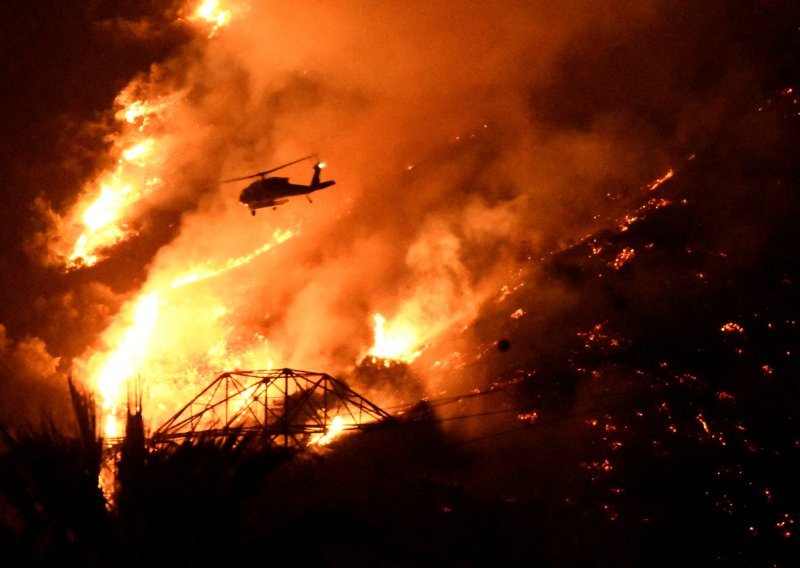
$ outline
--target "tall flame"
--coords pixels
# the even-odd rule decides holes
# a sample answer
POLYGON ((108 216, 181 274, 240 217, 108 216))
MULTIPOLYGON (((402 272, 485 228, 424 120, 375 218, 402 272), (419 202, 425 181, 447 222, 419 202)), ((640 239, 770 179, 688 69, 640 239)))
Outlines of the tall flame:
POLYGON ((115 437, 119 435, 118 423, 119 403, 125 383, 132 376, 136 373, 140 361, 146 350, 151 333, 157 321, 159 312, 159 295, 156 291, 141 297, 131 308, 131 323, 118 342, 115 349, 107 359, 98 372, 96 379, 96 386, 101 398, 103 408, 107 414, 107 420, 105 430, 105 437, 115 437))
MULTIPOLYGON (((132 207, 163 184, 160 169, 164 162, 164 153, 168 150, 164 135, 158 136, 158 131, 183 96, 180 91, 150 98, 141 95, 147 91, 146 84, 136 78, 115 99, 117 110, 114 115, 118 132, 115 137, 112 153, 120 157, 111 169, 103 172, 85 187, 82 197, 66 217, 59 231, 66 248, 55 252, 63 258, 68 270, 93 266, 103 259, 109 249, 135 235, 136 231, 131 228, 132 207)), ((218 0, 205 0, 188 20, 212 26, 209 37, 231 21, 231 11, 222 9, 218 0)))
POLYGON ((62 250, 68 270, 92 266, 98 263, 109 249, 135 235, 128 222, 131 207, 163 184, 157 169, 163 164, 163 158, 158 157, 159 140, 145 133, 160 122, 175 103, 175 97, 166 97, 156 101, 133 99, 133 92, 137 84, 133 83, 117 97, 116 104, 122 108, 114 114, 121 132, 116 138, 112 152, 120 156, 112 169, 102 173, 85 188, 83 197, 68 215, 62 233, 69 233, 72 226, 77 226, 80 232, 67 252, 62 250))
MULTIPOLYGON (((257 231, 236 231, 224 206, 220 216, 208 216, 209 209, 184 215, 179 236, 152 261, 147 282, 102 336, 103 347, 86 353, 75 365, 83 370, 85 380, 96 388, 107 416, 106 436, 118 436, 127 385, 132 378, 140 375, 146 384, 143 403, 153 423, 166 418, 212 373, 232 369, 270 367, 280 354, 282 366, 304 359, 316 348, 315 335, 305 341, 312 321, 321 321, 328 315, 318 299, 325 294, 304 282, 299 302, 287 288, 308 273, 300 264, 266 301, 253 293, 253 279, 220 278, 251 263, 297 235, 299 224, 289 230, 274 230, 268 238, 233 253, 224 244, 253 238, 257 231), (266 340, 267 321, 287 337, 286 345, 266 340), (212 233, 221 237, 210 243, 212 233), (290 306, 279 305, 286 300, 293 302, 290 306), (279 312, 270 320, 269 311, 279 312)), ((118 129, 111 152, 116 161, 86 187, 80 200, 64 221, 77 234, 61 233, 70 250, 63 253, 69 270, 94 265, 113 252, 114 246, 133 236, 143 210, 168 187, 182 188, 169 174, 180 170, 182 153, 196 160, 198 152, 171 151, 202 132, 215 133, 216 116, 204 123, 209 101, 196 102, 203 89, 193 89, 190 77, 184 91, 164 92, 164 84, 153 74, 149 79, 133 81, 117 96, 115 114, 118 129)), ((412 363, 436 336, 473 317, 487 291, 475 288, 462 261, 460 229, 447 222, 432 222, 416 234, 407 254, 410 295, 401 301, 389 320, 379 313, 374 313, 374 343, 367 353, 375 358, 412 363)), ((203 32, 210 28, 209 38, 230 22, 232 11, 217 0, 197 0, 183 12, 203 32)), ((327 431, 316 443, 326 445, 346 424, 335 416, 327 431)), ((363 329, 363 312, 343 316, 356 329, 363 329)), ((210 58, 200 64, 217 65, 227 58, 210 58)), ((196 176, 213 175, 216 162, 196 176)), ((261 135, 243 131, 243 141, 261 135)), ((197 146, 205 150, 220 148, 210 144, 197 146)), ((210 42, 224 49, 228 42, 210 42)), ((223 97, 212 105, 230 102, 223 97)))
POLYGON ((335 416, 330 423, 324 433, 314 435, 308 443, 310 445, 325 446, 329 444, 344 431, 346 425, 343 416, 335 416))
POLYGON ((230 312, 224 297, 201 290, 191 294, 177 293, 178 289, 212 279, 251 262, 259 256, 292 238, 297 232, 276 230, 269 241, 248 254, 232 258, 217 268, 203 267, 188 271, 153 291, 142 292, 138 298, 125 307, 117 325, 105 332, 105 343, 111 347, 107 352, 94 352, 85 364, 88 380, 99 393, 103 408, 107 414, 105 436, 112 438, 118 436, 120 431, 119 424, 123 410, 122 406, 128 381, 137 374, 147 379, 156 375, 161 381, 150 389, 160 405, 173 401, 176 397, 169 382, 175 373, 187 376, 201 367, 208 367, 218 370, 241 367, 245 362, 261 368, 272 366, 271 355, 265 348, 264 337, 253 337, 250 346, 244 344, 245 352, 240 352, 224 338, 228 330, 220 324, 230 312), (205 331, 215 331, 204 337, 197 337, 193 331, 201 321, 205 331))
POLYGON ((368 352, 368 355, 378 358, 387 359, 409 363, 413 362, 421 353, 421 343, 418 332, 410 322, 401 320, 396 320, 387 326, 387 319, 382 315, 377 313, 373 315, 374 325, 374 344, 368 352))

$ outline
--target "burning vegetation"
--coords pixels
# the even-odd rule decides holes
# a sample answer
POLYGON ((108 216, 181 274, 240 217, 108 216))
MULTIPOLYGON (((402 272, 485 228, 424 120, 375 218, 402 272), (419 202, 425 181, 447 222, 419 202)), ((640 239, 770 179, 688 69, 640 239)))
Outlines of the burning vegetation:
MULTIPOLYGON (((0 553, 18 563, 235 562, 280 545, 293 551, 288 564, 673 564, 686 559, 780 564, 798 556, 797 428, 798 203, 798 8, 787 2, 749 3, 740 15, 715 2, 698 8, 685 2, 586 4, 578 12, 554 4, 464 8, 451 2, 318 6, 207 0, 156 6, 83 5, 74 21, 54 11, 51 24, 76 51, 59 64, 50 107, 28 68, 47 59, 5 64, 30 124, 28 133, 9 112, 4 133, 21 131, 20 150, 7 143, 9 202, 17 212, 33 203, 30 218, 8 220, 3 230, 20 244, 1 258, 8 300, 0 310, 0 553), (218 182, 312 153, 325 158, 338 184, 307 201, 297 198, 252 218, 236 199, 241 188, 218 182), (121 56, 116 68, 86 55, 104 49, 121 56), (51 417, 30 430, 39 408, 51 417)), ((9 29, 21 57, 36 39, 9 29)), ((29 24, 42 15, 14 7, 29 24)), ((43 38, 42 54, 58 52, 43 38)))

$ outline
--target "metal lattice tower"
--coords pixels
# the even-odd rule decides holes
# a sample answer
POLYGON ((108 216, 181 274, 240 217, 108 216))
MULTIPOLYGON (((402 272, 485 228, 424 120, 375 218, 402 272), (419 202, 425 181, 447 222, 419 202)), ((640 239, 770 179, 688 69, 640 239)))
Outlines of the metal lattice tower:
POLYGON ((286 369, 267 371, 235 371, 221 374, 177 413, 153 433, 152 441, 156 443, 201 436, 237 437, 256 434, 263 437, 270 443, 286 446, 303 447, 335 430, 341 431, 362 429, 365 425, 391 418, 386 412, 354 391, 343 382, 326 374, 286 369))

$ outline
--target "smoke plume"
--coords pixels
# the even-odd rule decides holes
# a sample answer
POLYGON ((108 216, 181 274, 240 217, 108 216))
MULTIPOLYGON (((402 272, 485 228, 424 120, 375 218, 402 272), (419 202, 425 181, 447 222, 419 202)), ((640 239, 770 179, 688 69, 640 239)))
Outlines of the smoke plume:
MULTIPOLYGON (((125 377, 144 376, 158 405, 179 404, 216 370, 274 365, 348 373, 374 342, 374 314, 381 313, 392 327, 412 330, 411 349, 425 349, 474 321, 486 304, 536 271, 528 261, 575 242, 635 205, 642 187, 717 138, 730 113, 756 100, 748 84, 761 84, 774 72, 773 45, 742 33, 770 27, 770 9, 752 7, 750 20, 713 1, 698 11, 685 2, 551 3, 507 2, 495 5, 436 2, 404 3, 230 3, 224 25, 197 23, 189 6, 146 18, 97 18, 96 33, 122 47, 161 38, 160 49, 149 52, 153 64, 134 73, 106 113, 107 138, 76 196, 37 202, 47 229, 28 237, 27 251, 48 259, 47 275, 58 284, 31 292, 47 305, 41 323, 25 325, 50 329, 47 349, 74 358, 73 370, 86 381, 95 383, 124 344, 136 352, 119 358, 113 372, 125 377), (335 187, 251 217, 236 200, 242 184, 219 184, 219 180, 262 170, 311 153, 326 161, 335 187), (81 230, 80 216, 105 183, 130 186, 135 198, 125 210, 115 244, 102 250, 97 264, 60 273, 81 230), (152 105, 147 118, 124 118, 136 100, 152 105), (139 337, 133 331, 146 298, 151 311, 139 337), (94 298, 94 304, 75 308, 75 298, 94 298)), ((546 324, 548 313, 569 305, 569 292, 543 286, 539 293, 553 299, 535 317, 546 324)), ((281 173, 306 184, 311 168, 299 164, 281 173)), ((451 384, 448 388, 464 391, 474 385, 451 384)), ((477 353, 481 345, 460 345, 477 353)))

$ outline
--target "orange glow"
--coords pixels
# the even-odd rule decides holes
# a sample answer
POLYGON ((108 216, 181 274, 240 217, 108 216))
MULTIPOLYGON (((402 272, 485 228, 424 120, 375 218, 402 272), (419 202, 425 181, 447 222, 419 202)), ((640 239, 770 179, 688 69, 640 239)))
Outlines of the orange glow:
POLYGON ((146 157, 152 152, 153 142, 150 138, 133 146, 122 152, 123 160, 130 162, 136 162, 141 166, 141 160, 146 157))
POLYGON ((117 220, 118 214, 118 210, 128 202, 132 196, 133 190, 129 184, 123 184, 117 179, 112 179, 113 185, 106 185, 101 188, 101 193, 97 200, 92 203, 85 211, 82 218, 85 225, 88 230, 96 234, 101 230, 106 227, 113 224, 117 220))
POLYGON ((277 229, 273 234, 273 240, 265 244, 254 251, 246 255, 229 259, 221 268, 213 268, 201 267, 189 271, 173 280, 171 287, 175 288, 216 277, 229 271, 244 265, 250 262, 258 256, 270 250, 275 246, 288 240, 296 234, 290 230, 282 231, 277 229))
POLYGON ((159 293, 151 293, 140 298, 130 309, 131 325, 121 337, 112 353, 102 363, 97 373, 95 381, 97 390, 100 394, 103 408, 107 413, 104 431, 106 437, 116 437, 120 435, 118 424, 119 403, 126 383, 137 371, 137 364, 146 350, 150 336, 159 314, 159 293))
POLYGON ((307 445, 325 446, 329 444, 342 433, 347 425, 343 417, 341 416, 335 416, 324 433, 314 435, 307 445))
POLYGON ((674 176, 674 171, 670 168, 662 177, 655 180, 646 186, 649 191, 652 191, 656 189, 665 182, 670 179, 674 176))
POLYGON ((422 353, 421 341, 416 330, 411 323, 397 319, 388 325, 385 317, 377 313, 372 316, 375 323, 374 330, 374 344, 367 354, 377 358, 396 360, 411 363, 422 353))
POLYGON ((220 28, 228 24, 231 19, 231 14, 230 10, 222 9, 218 0, 204 0, 197 8, 190 20, 199 20, 212 25, 212 28, 208 36, 210 38, 214 36, 220 28))
POLYGON ((727 333, 737 333, 741 334, 744 333, 744 328, 740 325, 734 322, 729 322, 720 327, 720 331, 727 333))
MULTIPOLYGON (((145 402, 149 417, 156 423, 167 418, 186 397, 214 373, 232 369, 250 368, 257 369, 272 368, 275 357, 271 347, 263 336, 256 334, 243 337, 227 322, 239 299, 236 294, 227 296, 210 285, 214 277, 249 263, 262 254, 293 237, 296 232, 276 230, 269 241, 249 254, 229 259, 219 267, 201 267, 171 278, 161 279, 162 286, 146 288, 123 309, 117 321, 104 333, 103 342, 107 347, 89 354, 84 362, 77 361, 87 382, 95 388, 106 414, 104 434, 111 439, 122 434, 121 425, 129 380, 136 376, 142 377, 147 391, 145 402), (178 290, 190 284, 196 285, 189 294, 178 290)), ((242 406, 247 402, 247 393, 242 393, 242 406)))
POLYGON ((137 82, 133 82, 120 93, 115 102, 120 108, 115 114, 119 130, 112 152, 119 156, 113 168, 102 173, 85 187, 82 196, 65 218, 59 232, 67 249, 57 251, 65 260, 67 270, 93 266, 103 259, 109 249, 135 235, 129 224, 132 206, 162 185, 159 169, 165 158, 157 154, 161 140, 143 135, 145 131, 164 120, 176 101, 175 97, 164 97, 154 102, 134 98, 134 92, 141 87, 137 82), (70 245, 70 236, 74 234, 74 239, 70 245))
POLYGON ((130 184, 125 184, 117 176, 112 175, 111 179, 101 186, 100 194, 84 211, 81 217, 84 230, 76 241, 68 258, 67 268, 72 269, 84 266, 94 266, 101 258, 102 250, 115 245, 131 236, 134 232, 118 223, 121 212, 125 206, 137 200, 139 196, 130 184))
MULTIPOLYGON (((415 362, 434 338, 471 320, 500 283, 492 273, 478 283, 470 279, 460 226, 435 219, 410 236, 406 258, 407 294, 392 305, 384 303, 394 295, 370 298, 354 313, 339 314, 331 306, 345 297, 346 285, 339 290, 340 266, 326 274, 330 259, 322 246, 319 263, 304 250, 273 263, 268 260, 277 246, 295 237, 301 225, 311 245, 329 236, 329 220, 310 208, 291 230, 275 229, 295 212, 260 215, 246 226, 229 212, 240 187, 215 185, 218 172, 246 163, 268 164, 270 152, 289 155, 290 148, 271 148, 250 116, 260 109, 236 107, 245 100, 227 93, 227 78, 216 75, 239 55, 235 26, 224 29, 225 41, 208 41, 209 51, 201 53, 203 41, 192 43, 191 55, 180 55, 127 85, 115 100, 110 166, 87 184, 74 207, 63 217, 58 236, 65 249, 57 251, 70 270, 95 265, 144 225, 160 238, 159 227, 144 223, 151 208, 183 214, 164 245, 152 258, 135 260, 148 262, 144 281, 130 299, 99 340, 75 361, 75 373, 95 388, 105 412, 105 433, 112 438, 122 434, 120 424, 131 378, 142 377, 143 405, 149 422, 154 426, 166 419, 217 373, 227 370, 272 368, 274 360, 281 366, 326 364, 341 354, 329 355, 330 337, 349 324, 354 337, 364 337, 373 325, 374 346, 366 339, 351 356, 355 359, 365 353, 393 364, 415 362), (259 273, 244 276, 246 266, 259 260, 259 273), (329 320, 336 331, 310 329, 329 320), (245 139, 252 142, 252 153, 243 152, 245 139), (214 76, 223 82, 204 82, 214 76)), ((230 0, 195 0, 187 2, 182 16, 203 35, 215 36, 244 10, 230 0)), ((313 443, 322 447, 348 428, 347 417, 333 417, 327 430, 313 443)), ((488 219, 476 238, 495 239, 491 210, 476 206, 474 216, 488 219)), ((314 144, 319 133, 313 129, 290 136, 292 145, 314 144)), ((520 282, 504 290, 509 295, 525 284, 520 282)), ((525 314, 520 308, 511 316, 516 320, 525 314)), ((346 273, 340 280, 353 279, 353 273, 346 273)))
POLYGON ((612 263, 610 263, 614 270, 619 270, 625 265, 629 263, 635 256, 635 249, 628 247, 621 250, 616 257, 612 263))
POLYGON ((151 126, 153 122, 157 122, 165 118, 169 111, 177 102, 180 93, 158 97, 154 99, 139 99, 135 93, 143 87, 135 80, 125 88, 116 98, 115 104, 119 107, 115 114, 115 119, 121 123, 134 126, 140 132, 151 126))
POLYGON ((699 414, 696 418, 701 425, 706 434, 712 435, 708 425, 702 414, 699 414))

